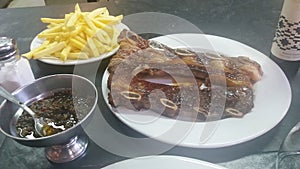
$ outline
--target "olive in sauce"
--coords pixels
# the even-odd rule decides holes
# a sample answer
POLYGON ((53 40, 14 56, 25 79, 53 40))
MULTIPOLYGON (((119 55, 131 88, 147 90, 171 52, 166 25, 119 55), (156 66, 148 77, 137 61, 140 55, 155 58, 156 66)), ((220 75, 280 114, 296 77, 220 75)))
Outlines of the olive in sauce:
MULTIPOLYGON (((42 118, 47 124, 43 128, 43 132, 44 136, 49 136, 68 129, 75 125, 84 118, 87 113, 91 110, 93 102, 93 98, 87 96, 86 98, 82 97, 76 96, 76 94, 72 94, 72 89, 68 88, 63 88, 65 89, 60 89, 53 92, 48 96, 31 104, 29 107, 36 113, 37 118, 42 118)), ((36 138, 40 137, 35 131, 33 118, 26 112, 23 112, 18 119, 16 124, 16 128, 17 132, 20 137, 34 137, 36 138)))

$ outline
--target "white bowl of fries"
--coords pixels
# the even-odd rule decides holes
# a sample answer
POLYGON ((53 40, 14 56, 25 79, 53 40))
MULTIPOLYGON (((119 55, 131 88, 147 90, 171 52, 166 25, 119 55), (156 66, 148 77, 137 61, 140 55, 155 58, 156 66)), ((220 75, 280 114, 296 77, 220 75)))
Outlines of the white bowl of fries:
POLYGON ((125 29, 129 29, 127 26, 121 23, 123 15, 114 16, 110 15, 106 7, 96 9, 90 12, 82 12, 78 4, 75 4, 75 11, 65 15, 65 17, 61 19, 45 18, 41 18, 41 22, 48 24, 46 29, 37 35, 33 40, 30 47, 31 51, 22 55, 29 59, 37 59, 43 62, 51 64, 64 65, 84 64, 104 59, 112 55, 117 51, 119 47, 117 39, 121 30, 125 29))

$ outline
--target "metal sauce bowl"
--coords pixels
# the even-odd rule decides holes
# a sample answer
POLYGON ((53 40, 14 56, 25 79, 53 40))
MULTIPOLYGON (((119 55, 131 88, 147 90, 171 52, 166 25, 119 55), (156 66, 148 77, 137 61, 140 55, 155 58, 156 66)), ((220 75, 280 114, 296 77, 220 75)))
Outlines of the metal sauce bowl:
POLYGON ((52 91, 63 88, 70 88, 74 91, 76 91, 76 96, 88 97, 86 96, 93 97, 93 105, 88 113, 74 126, 64 131, 48 136, 37 138, 31 138, 33 139, 19 137, 16 131, 15 125, 21 113, 16 113, 19 108, 10 102, 6 101, 6 100, 1 103, 0 108, 0 131, 4 133, 7 136, 24 145, 34 147, 49 147, 59 145, 65 145, 70 143, 75 138, 83 133, 83 127, 88 124, 89 120, 91 117, 97 104, 98 96, 97 90, 94 84, 87 79, 83 77, 77 75, 69 74, 57 74, 40 78, 36 80, 32 83, 16 90, 12 94, 21 101, 26 104, 29 104, 35 101, 46 97, 52 91))

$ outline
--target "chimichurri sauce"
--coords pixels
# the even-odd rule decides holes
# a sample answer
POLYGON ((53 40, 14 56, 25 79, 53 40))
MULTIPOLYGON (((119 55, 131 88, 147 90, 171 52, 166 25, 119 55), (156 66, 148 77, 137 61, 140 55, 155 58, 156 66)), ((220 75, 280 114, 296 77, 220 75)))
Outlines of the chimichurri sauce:
MULTIPOLYGON (((29 106, 36 114, 37 118, 43 117, 41 118, 48 124, 43 127, 43 135, 45 136, 52 135, 72 127, 81 120, 89 113, 92 107, 93 102, 93 98, 87 96, 86 98, 77 96, 72 94, 72 89, 68 88, 62 89, 57 90, 47 97, 37 101, 33 103, 29 106)), ((24 111, 18 119, 16 124, 16 128, 17 132, 20 137, 28 137, 28 136, 37 138, 40 137, 35 131, 33 118, 26 112, 24 111)))

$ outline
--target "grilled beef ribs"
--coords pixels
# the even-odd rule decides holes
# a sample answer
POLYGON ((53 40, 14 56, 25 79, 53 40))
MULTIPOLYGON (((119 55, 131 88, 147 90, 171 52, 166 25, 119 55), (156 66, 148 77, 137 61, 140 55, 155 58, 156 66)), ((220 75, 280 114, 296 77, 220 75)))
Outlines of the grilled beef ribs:
POLYGON ((234 57, 225 56, 214 52, 202 51, 195 52, 191 50, 182 48, 174 49, 160 43, 146 40, 137 35, 132 32, 126 30, 121 32, 119 39, 120 48, 117 53, 113 56, 108 66, 109 76, 107 86, 110 91, 108 98, 110 104, 115 108, 121 106, 138 111, 149 109, 153 110, 165 116, 185 120, 195 120, 199 121, 212 120, 216 120, 229 117, 241 117, 250 112, 253 107, 253 84, 261 79, 263 73, 260 65, 256 62, 244 56, 234 57))

